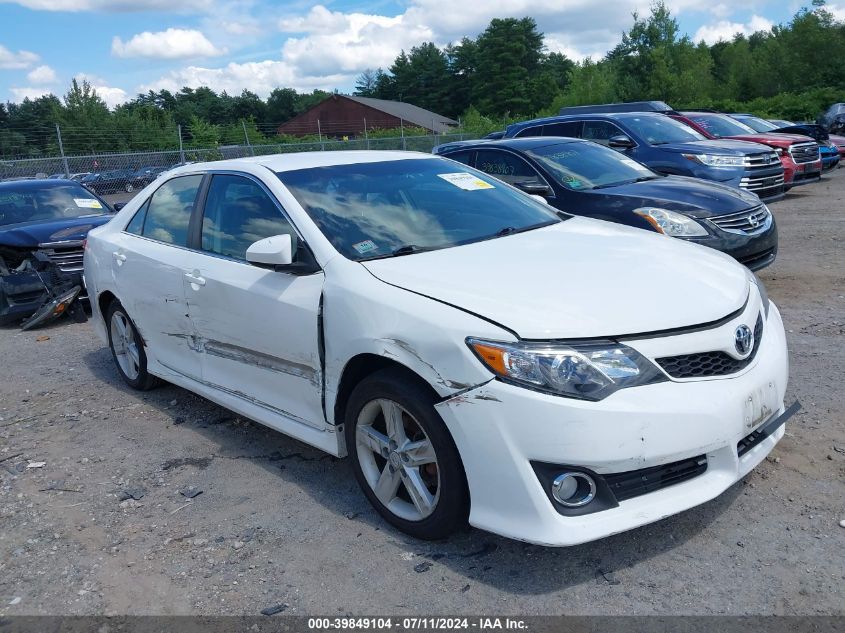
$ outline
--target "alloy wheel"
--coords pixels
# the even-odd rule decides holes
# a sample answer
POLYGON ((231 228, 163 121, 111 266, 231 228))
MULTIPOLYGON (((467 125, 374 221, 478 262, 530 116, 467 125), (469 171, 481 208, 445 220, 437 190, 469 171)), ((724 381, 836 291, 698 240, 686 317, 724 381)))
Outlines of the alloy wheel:
POLYGON ((357 455, 365 480, 383 506, 396 516, 409 521, 420 521, 431 515, 436 509, 440 496, 440 473, 434 448, 431 441, 415 418, 395 401, 383 398, 370 401, 361 410, 358 416, 355 435, 357 455))
POLYGON ((121 370, 129 380, 136 380, 140 373, 140 358, 138 346, 135 336, 134 329, 125 314, 119 311, 115 311, 112 316, 110 324, 110 331, 113 350, 116 360, 121 370))

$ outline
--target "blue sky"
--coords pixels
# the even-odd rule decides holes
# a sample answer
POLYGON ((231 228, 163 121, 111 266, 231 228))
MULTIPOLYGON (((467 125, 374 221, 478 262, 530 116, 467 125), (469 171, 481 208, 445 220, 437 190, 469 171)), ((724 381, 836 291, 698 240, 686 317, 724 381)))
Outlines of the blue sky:
MULTIPOLYGON (((276 86, 289 86, 305 92, 316 88, 350 90, 357 75, 366 68, 388 67, 399 51, 428 40, 442 45, 465 36, 476 36, 493 17, 534 17, 545 35, 548 48, 576 58, 601 56, 618 42, 622 31, 630 26, 632 11, 648 12, 649 0, 493 0, 463 5, 450 0, 338 0, 321 3, 259 0, 0 0, 0 100, 17 101, 49 92, 62 95, 73 77, 86 77, 111 106, 144 91, 205 85, 234 94, 246 88, 264 97, 276 86)), ((685 33, 712 42, 739 32, 750 32, 788 21, 805 3, 792 0, 666 0, 685 33)), ((845 0, 827 3, 836 16, 845 20, 845 0)))

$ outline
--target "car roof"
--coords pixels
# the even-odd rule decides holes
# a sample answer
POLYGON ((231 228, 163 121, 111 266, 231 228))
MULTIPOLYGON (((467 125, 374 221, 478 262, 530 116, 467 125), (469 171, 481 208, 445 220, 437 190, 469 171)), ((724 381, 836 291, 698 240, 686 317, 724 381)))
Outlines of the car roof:
POLYGON ((513 130, 521 130, 527 127, 537 126, 555 123, 561 123, 569 121, 598 120, 606 119, 613 120, 623 120, 640 117, 648 117, 664 119, 666 115, 661 113, 651 112, 623 112, 615 113, 603 112, 601 113, 590 113, 570 115, 559 115, 529 120, 512 124, 507 127, 508 131, 513 130))
POLYGON ((518 150, 529 150, 547 146, 574 143, 586 143, 590 141, 569 137, 541 136, 535 137, 524 137, 496 140, 490 140, 466 141, 460 145, 456 145, 452 148, 445 149, 443 153, 454 151, 481 149, 490 147, 499 148, 503 147, 518 150))
POLYGON ((61 186, 66 186, 71 185, 85 191, 76 181, 64 179, 29 179, 23 180, 0 182, 0 190, 13 188, 18 190, 22 189, 31 190, 50 188, 61 186))
POLYGON ((347 151, 318 151, 268 155, 190 164, 173 169, 169 174, 178 174, 209 170, 240 170, 247 166, 262 166, 274 172, 280 172, 319 167, 402 160, 432 159, 437 157, 431 154, 418 152, 363 150, 351 150, 347 151))

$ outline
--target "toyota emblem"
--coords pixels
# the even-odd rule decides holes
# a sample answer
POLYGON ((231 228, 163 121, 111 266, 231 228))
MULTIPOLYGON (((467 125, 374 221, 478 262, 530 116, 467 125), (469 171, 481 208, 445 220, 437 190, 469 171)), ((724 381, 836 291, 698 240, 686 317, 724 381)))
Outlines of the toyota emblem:
POLYGON ((750 327, 744 324, 738 327, 735 331, 735 348, 740 355, 744 357, 750 353, 754 345, 754 334, 750 327))

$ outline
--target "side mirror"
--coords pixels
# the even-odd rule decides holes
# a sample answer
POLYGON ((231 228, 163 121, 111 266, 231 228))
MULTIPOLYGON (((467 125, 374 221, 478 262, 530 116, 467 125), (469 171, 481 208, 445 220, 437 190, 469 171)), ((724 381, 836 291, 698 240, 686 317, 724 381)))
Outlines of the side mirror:
POLYGON ((126 205, 128 203, 124 202, 115 202, 112 206, 114 212, 118 212, 123 209, 126 205))
POLYGON ((275 268, 281 266, 290 266, 293 262, 293 240, 291 235, 287 234, 283 234, 262 239, 249 246, 246 252, 246 258, 248 262, 259 266, 275 268))
POLYGON ((608 147, 615 149, 630 149, 635 146, 634 142, 628 136, 624 135, 617 135, 612 137, 608 141, 608 147))
POLYGON ((537 181, 528 181, 524 182, 518 182, 513 185, 525 193, 534 196, 549 196, 553 194, 553 192, 550 186, 544 183, 537 181))

